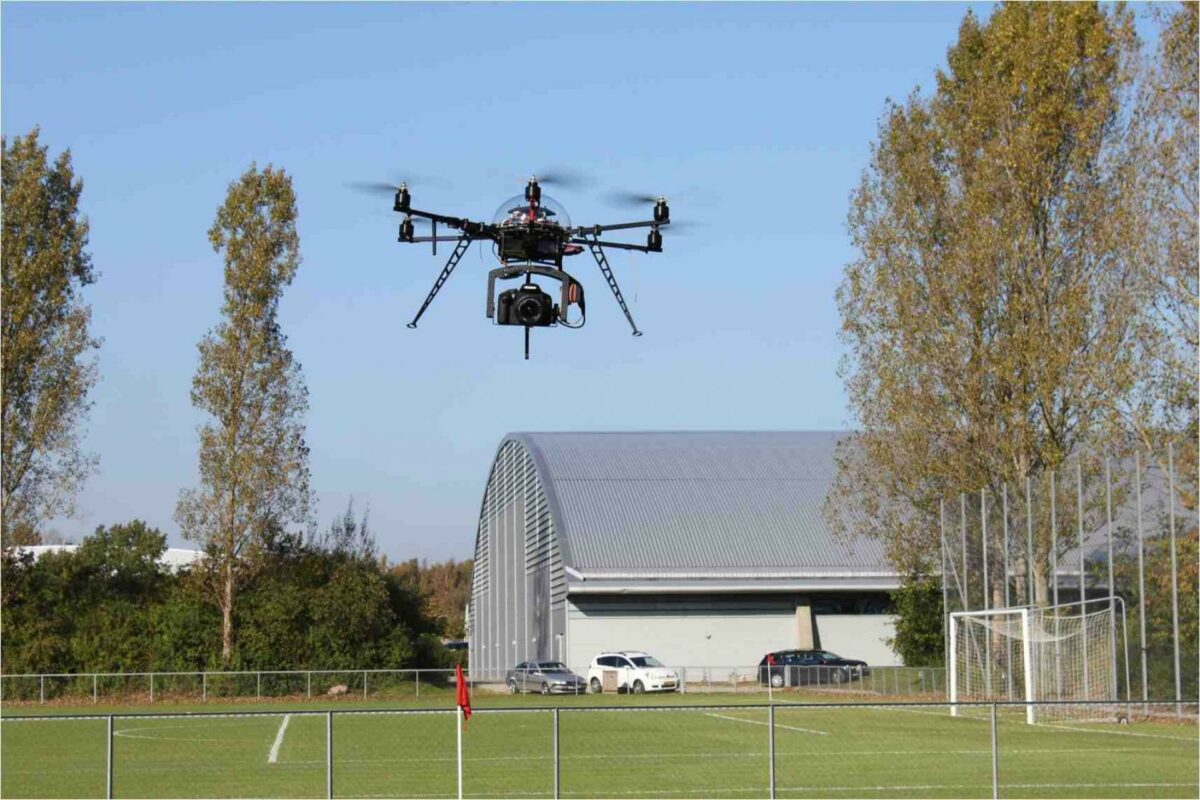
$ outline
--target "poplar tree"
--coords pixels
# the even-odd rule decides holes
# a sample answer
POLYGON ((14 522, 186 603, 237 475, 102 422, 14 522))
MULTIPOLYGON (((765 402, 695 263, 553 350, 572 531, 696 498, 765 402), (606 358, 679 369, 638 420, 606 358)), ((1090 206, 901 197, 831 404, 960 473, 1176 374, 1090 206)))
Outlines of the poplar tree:
MULTIPOLYGON (((1113 422, 1114 406, 1135 381, 1133 336, 1139 312, 1139 268, 1130 248, 1130 167, 1123 144, 1136 41, 1128 11, 1091 4, 1013 4, 1000 5, 985 22, 968 12, 928 99, 915 92, 902 104, 891 104, 881 120, 868 167, 853 195, 847 227, 860 256, 847 266, 837 296, 848 355, 841 368, 859 434, 838 453, 838 472, 826 511, 835 528, 881 539, 894 563, 911 576, 938 569, 938 498, 985 489, 995 500, 1005 485, 1015 488, 1060 466, 1066 458, 1081 456, 1113 422)), ((1039 599, 1046 596, 1047 536, 1037 541, 1034 568, 1039 599)))
POLYGON ((1124 408, 1128 425, 1139 445, 1157 458, 1160 468, 1167 469, 1165 441, 1175 442, 1178 499, 1189 509, 1197 509, 1197 440, 1200 433, 1196 366, 1200 360, 1200 276, 1197 265, 1200 254, 1200 115, 1197 108, 1200 103, 1200 4, 1185 1, 1168 15, 1155 8, 1160 26, 1157 48, 1144 66, 1130 138, 1136 170, 1137 213, 1129 218, 1138 257, 1147 268, 1145 290, 1148 312, 1142 319, 1138 338, 1140 367, 1138 389, 1124 408))
POLYGON ((228 665, 235 654, 234 609, 239 583, 254 569, 265 547, 286 525, 307 523, 310 504, 308 449, 304 441, 307 394, 299 365, 294 359, 276 318, 283 289, 290 284, 301 261, 296 223, 297 209, 290 176, 269 166, 260 172, 253 164, 230 188, 207 235, 215 251, 224 255, 225 288, 221 322, 199 343, 199 365, 191 391, 192 403, 211 417, 199 429, 199 487, 181 492, 175 515, 185 537, 202 544, 207 552, 208 590, 222 617, 222 661, 228 665))
POLYGON ((0 141, 3 152, 2 173, 3 232, 0 325, 2 360, 0 499, 0 545, 31 544, 40 541, 39 526, 53 516, 72 513, 74 499, 96 462, 81 446, 79 429, 91 405, 87 394, 96 381, 96 362, 92 353, 100 344, 90 333, 91 312, 80 291, 97 279, 87 247, 89 227, 78 206, 83 184, 74 174, 69 150, 50 161, 36 128, 27 135, 0 141))

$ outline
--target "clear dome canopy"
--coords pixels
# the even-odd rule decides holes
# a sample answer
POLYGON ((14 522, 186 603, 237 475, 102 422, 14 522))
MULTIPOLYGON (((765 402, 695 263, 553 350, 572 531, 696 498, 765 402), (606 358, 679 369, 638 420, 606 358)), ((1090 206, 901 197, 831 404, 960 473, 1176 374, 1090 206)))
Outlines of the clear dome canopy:
MULTIPOLYGON (((493 224, 524 224, 530 221, 530 205, 522 193, 505 201, 497 210, 492 220, 493 224)), ((571 227, 570 219, 565 210, 559 203, 543 192, 536 212, 538 221, 554 223, 563 227, 571 227)))

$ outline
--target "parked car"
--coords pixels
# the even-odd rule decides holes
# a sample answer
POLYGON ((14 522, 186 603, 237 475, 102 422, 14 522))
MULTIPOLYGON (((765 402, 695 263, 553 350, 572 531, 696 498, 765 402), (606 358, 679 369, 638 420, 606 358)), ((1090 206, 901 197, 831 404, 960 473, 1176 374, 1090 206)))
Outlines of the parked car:
POLYGON ((599 693, 605 690, 605 673, 615 673, 615 684, 617 692, 626 691, 641 693, 650 691, 677 692, 680 684, 679 678, 675 671, 667 667, 652 656, 640 651, 616 651, 598 654, 593 660, 588 671, 588 686, 593 693, 599 693))
POLYGON ((521 663, 506 673, 506 683, 510 693, 527 692, 539 692, 545 695, 557 693, 562 694, 586 694, 586 683, 583 678, 573 673, 562 662, 548 661, 541 662, 529 661, 521 663))
POLYGON ((806 685, 841 685, 870 674, 870 670, 864 661, 844 658, 828 651, 807 649, 779 651, 767 654, 759 663, 759 683, 765 685, 769 682, 773 688, 806 685))

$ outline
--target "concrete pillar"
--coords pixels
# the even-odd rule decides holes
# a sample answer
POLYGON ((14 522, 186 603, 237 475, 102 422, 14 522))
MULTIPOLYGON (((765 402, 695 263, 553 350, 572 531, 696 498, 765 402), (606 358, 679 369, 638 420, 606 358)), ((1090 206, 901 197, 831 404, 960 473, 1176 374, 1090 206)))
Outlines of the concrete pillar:
POLYGON ((795 609, 796 629, 796 649, 814 649, 818 647, 818 641, 810 603, 807 598, 799 598, 795 609))

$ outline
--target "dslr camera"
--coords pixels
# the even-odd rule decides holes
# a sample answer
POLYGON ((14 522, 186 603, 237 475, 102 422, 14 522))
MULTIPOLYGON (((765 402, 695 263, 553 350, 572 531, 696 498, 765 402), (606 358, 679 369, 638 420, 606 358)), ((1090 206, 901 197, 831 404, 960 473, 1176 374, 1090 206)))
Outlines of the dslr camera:
POLYGON ((543 291, 538 285, 530 283, 517 288, 504 291, 499 294, 496 318, 497 324, 531 327, 547 327, 555 324, 559 311, 551 296, 543 291))

